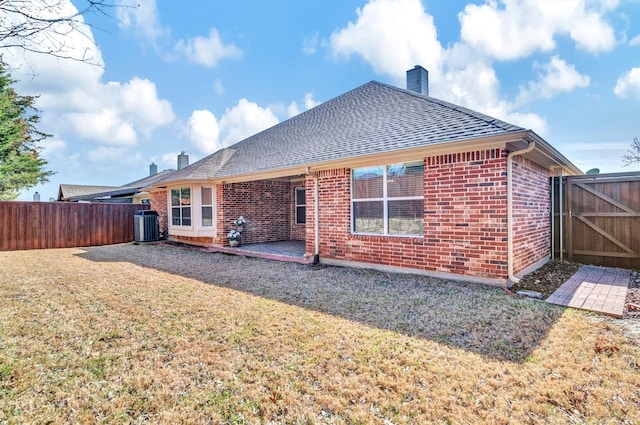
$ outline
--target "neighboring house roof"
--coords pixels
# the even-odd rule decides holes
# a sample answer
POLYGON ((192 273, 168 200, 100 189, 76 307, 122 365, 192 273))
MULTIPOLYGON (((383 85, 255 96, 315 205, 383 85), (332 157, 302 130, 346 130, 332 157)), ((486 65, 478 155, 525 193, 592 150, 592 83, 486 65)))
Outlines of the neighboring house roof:
MULTIPOLYGON (((320 163, 461 141, 516 134, 525 134, 528 130, 469 109, 414 92, 372 81, 235 144, 194 163, 164 179, 163 183, 187 180, 222 179, 235 176, 320 163)), ((540 138, 535 136, 563 160, 577 170, 572 164, 540 138)))
POLYGON ((73 197, 83 196, 90 195, 97 193, 110 191, 119 189, 119 187, 111 186, 82 185, 81 185, 69 184, 59 184, 58 201, 66 201, 73 197))
POLYGON ((152 176, 149 176, 121 186, 103 186, 81 185, 61 184, 59 188, 58 201, 96 201, 134 195, 140 192, 140 190, 166 178, 176 171, 172 169, 168 169, 160 172, 152 176))

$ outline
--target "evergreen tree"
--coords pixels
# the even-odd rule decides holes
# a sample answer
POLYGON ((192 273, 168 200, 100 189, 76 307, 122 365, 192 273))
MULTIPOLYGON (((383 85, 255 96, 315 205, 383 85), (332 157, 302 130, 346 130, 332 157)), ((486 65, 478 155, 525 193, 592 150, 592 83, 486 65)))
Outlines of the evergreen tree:
POLYGON ((15 82, 11 77, 4 64, 0 61, 0 200, 12 200, 16 198, 22 189, 29 188, 48 181, 48 177, 55 173, 43 169, 47 164, 46 160, 41 157, 38 143, 51 136, 37 130, 35 126, 39 121, 38 111, 33 107, 36 97, 18 95, 12 87, 15 82))

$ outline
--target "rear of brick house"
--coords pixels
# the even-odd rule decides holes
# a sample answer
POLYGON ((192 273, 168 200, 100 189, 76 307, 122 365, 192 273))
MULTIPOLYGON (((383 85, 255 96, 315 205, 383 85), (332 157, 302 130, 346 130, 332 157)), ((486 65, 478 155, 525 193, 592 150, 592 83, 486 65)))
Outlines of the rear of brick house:
POLYGON ((407 87, 421 91, 404 90, 375 82, 366 84, 186 167, 152 188, 152 208, 160 211, 161 225, 173 240, 204 246, 226 246, 233 220, 241 215, 250 221, 242 237, 243 244, 290 240, 305 240, 306 256, 322 263, 386 268, 502 284, 509 278, 544 263, 550 256, 550 176, 581 172, 536 133, 428 96, 426 71, 419 66, 407 72, 407 87))

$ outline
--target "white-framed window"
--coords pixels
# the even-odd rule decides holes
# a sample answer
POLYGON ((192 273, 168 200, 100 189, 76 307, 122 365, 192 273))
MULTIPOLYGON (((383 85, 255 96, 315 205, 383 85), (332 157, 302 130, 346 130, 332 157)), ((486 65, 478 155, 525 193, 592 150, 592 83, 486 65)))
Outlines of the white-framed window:
POLYGON ((211 187, 206 187, 202 186, 201 189, 201 223, 203 227, 213 227, 213 192, 211 187))
POLYGON ((191 187, 182 187, 180 188, 175 188, 171 189, 171 222, 173 226, 191 226, 191 187))
POLYGON ((295 188, 295 224, 306 224, 306 189, 303 187, 295 188))
POLYGON ((353 169, 351 193, 352 232, 360 234, 399 235, 423 236, 424 231, 424 194, 423 185, 424 168, 423 161, 353 169))

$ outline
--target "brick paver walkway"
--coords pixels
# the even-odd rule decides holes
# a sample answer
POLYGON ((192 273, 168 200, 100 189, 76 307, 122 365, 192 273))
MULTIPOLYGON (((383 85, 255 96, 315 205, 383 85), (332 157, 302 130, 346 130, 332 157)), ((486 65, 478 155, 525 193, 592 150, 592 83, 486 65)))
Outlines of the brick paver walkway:
POLYGON ((607 314, 619 318, 623 317, 626 296, 631 274, 629 270, 583 265, 578 271, 545 301, 549 303, 607 314))

